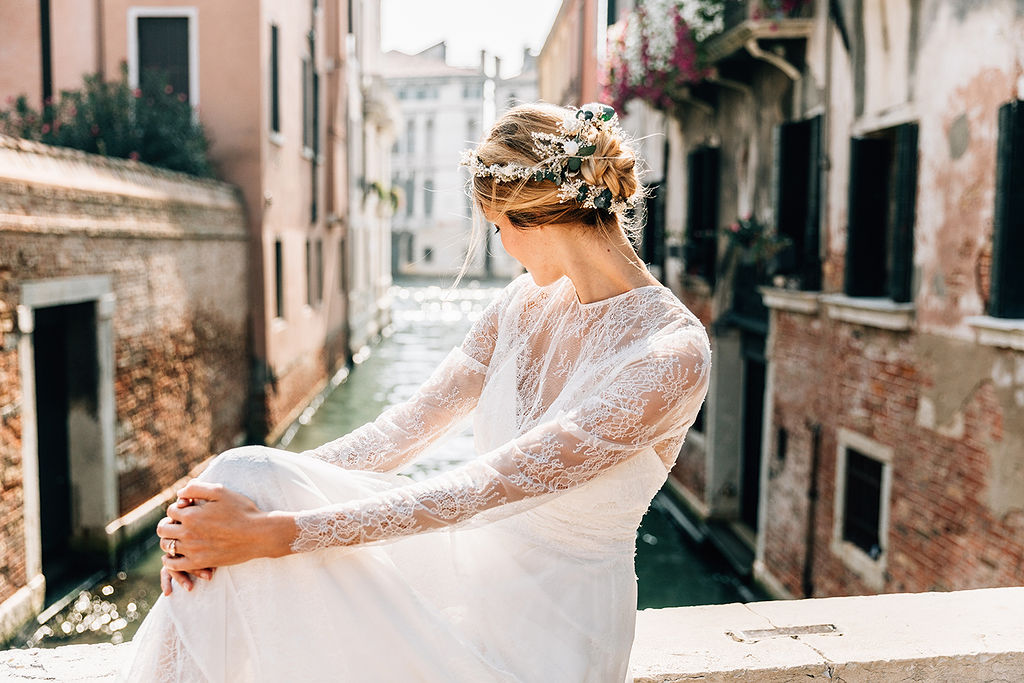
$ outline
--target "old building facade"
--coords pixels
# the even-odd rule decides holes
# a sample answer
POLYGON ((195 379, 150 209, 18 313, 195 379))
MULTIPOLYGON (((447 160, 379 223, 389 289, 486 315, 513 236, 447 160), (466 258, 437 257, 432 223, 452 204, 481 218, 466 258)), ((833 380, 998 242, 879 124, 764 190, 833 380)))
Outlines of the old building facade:
POLYGON ((243 442, 247 380, 247 299, 248 235, 242 202, 233 186, 154 169, 134 162, 109 159, 0 136, 0 477, 0 641, 96 570, 112 567, 121 544, 152 532, 175 488, 211 454, 243 442))
POLYGON ((87 73, 115 81, 125 66, 133 88, 149 67, 167 71, 170 87, 192 105, 211 140, 210 160, 222 183, 200 181, 140 166, 5 140, 0 147, 0 228, 4 326, 2 435, 4 491, 0 537, 5 565, 0 586, 0 639, 63 586, 65 559, 83 548, 112 565, 121 543, 151 532, 179 480, 213 454, 241 442, 275 442, 308 404, 389 322, 390 213, 381 201, 348 202, 353 187, 386 186, 397 110, 374 71, 379 53, 379 1, 263 2, 256 11, 245 2, 52 2, 13 2, 0 6, 0 99, 26 95, 36 107, 62 90, 80 88, 87 73), (59 485, 37 475, 68 456, 70 474, 59 485), (52 341, 57 336, 80 341, 91 340, 74 354, 52 341), (68 365, 71 379, 33 397, 32 387, 49 386, 68 365), (38 364, 44 352, 65 364, 38 364))
POLYGON ((446 44, 441 42, 413 55, 392 51, 384 54, 383 75, 399 102, 402 120, 400 132, 391 152, 392 184, 403 189, 404 202, 392 219, 393 235, 392 267, 396 274, 452 276, 459 273, 467 259, 467 249, 474 245, 467 266, 467 275, 488 277, 506 277, 521 271, 517 263, 497 244, 491 242, 492 232, 478 224, 474 233, 472 208, 466 188, 468 173, 458 165, 462 151, 478 142, 490 123, 485 118, 485 85, 491 80, 485 71, 486 55, 482 53, 478 69, 447 64, 446 44))
POLYGON ((662 245, 644 256, 708 327, 714 346, 713 380, 706 404, 681 453, 669 483, 721 547, 779 597, 940 590, 1019 584, 1024 572, 1024 351, 1020 276, 1021 99, 1024 94, 1024 17, 1019 3, 922 1, 804 2, 785 7, 739 0, 725 3, 715 33, 703 43, 710 69, 667 109, 632 100, 623 114, 624 125, 638 138, 653 134, 662 140, 660 207, 649 213, 645 242, 662 245))
MULTIPOLYGON (((381 221, 364 221, 361 206, 352 217, 348 199, 352 172, 346 150, 349 123, 363 124, 363 110, 351 111, 349 103, 365 87, 359 68, 379 43, 379 0, 355 1, 264 2, 256 12, 247 3, 202 1, 189 3, 107 1, 83 4, 53 0, 44 19, 38 3, 6 3, 0 11, 0 20, 7 28, 0 63, 0 97, 26 94, 39 99, 80 84, 83 73, 99 73, 113 80, 124 62, 134 84, 142 71, 152 67, 168 70, 176 90, 187 94, 211 139, 211 159, 219 177, 241 188, 250 230, 249 307, 251 311, 249 438, 274 441, 352 353, 350 335, 361 345, 388 322, 385 267, 364 274, 366 243, 386 252, 390 235, 386 214, 381 221), (359 281, 351 286, 347 279, 356 269, 359 281), (350 231, 356 244, 345 244, 350 231)), ((386 137, 391 129, 384 123, 369 126, 386 137)), ((388 169, 374 169, 383 181, 388 179, 388 169)), ((364 185, 378 179, 361 176, 364 185)))

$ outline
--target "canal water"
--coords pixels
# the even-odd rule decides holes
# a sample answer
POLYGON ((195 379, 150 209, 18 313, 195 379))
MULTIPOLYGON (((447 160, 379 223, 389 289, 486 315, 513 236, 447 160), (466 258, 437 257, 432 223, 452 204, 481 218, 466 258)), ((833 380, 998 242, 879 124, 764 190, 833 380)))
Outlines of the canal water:
MULTIPOLYGON (((386 406, 409 398, 454 345, 459 345, 468 329, 499 291, 503 283, 465 282, 456 290, 410 281, 392 287, 393 319, 379 343, 356 354, 356 366, 335 389, 314 402, 277 445, 297 453, 334 439, 375 418, 386 406)), ((671 498, 664 491, 656 497, 637 534, 636 569, 638 580, 638 608, 681 606, 741 602, 764 598, 735 574, 728 563, 714 551, 693 541, 673 519, 671 498)), ((44 621, 27 630, 7 647, 45 647, 76 643, 119 642, 130 640, 159 593, 160 552, 154 535, 149 546, 137 549, 129 565, 114 575, 103 578, 46 610, 44 621)), ((423 456, 409 475, 420 479, 463 462, 475 454, 469 428, 423 456)))

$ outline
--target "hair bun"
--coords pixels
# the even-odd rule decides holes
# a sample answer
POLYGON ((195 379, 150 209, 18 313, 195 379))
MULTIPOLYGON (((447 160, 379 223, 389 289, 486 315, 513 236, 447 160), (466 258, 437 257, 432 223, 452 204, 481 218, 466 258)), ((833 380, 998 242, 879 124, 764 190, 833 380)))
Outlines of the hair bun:
POLYGON ((580 172, 584 182, 590 185, 599 185, 609 188, 613 197, 625 199, 633 195, 638 187, 638 178, 635 170, 636 158, 632 150, 624 147, 616 135, 606 130, 599 132, 593 143, 596 147, 594 154, 584 159, 580 172))

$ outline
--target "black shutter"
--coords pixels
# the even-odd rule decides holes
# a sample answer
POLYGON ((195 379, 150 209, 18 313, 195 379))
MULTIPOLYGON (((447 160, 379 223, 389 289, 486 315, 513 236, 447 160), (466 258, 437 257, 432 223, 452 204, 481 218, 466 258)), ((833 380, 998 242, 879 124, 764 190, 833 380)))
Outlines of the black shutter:
POLYGON ((687 157, 688 178, 686 237, 684 247, 684 257, 687 273, 704 277, 710 285, 714 286, 716 273, 719 178, 719 148, 703 147, 692 151, 687 157))
POLYGON ((822 116, 818 115, 806 121, 808 132, 808 167, 806 211, 805 224, 800 274, 801 288, 805 290, 819 290, 821 286, 820 233, 822 155, 822 116))
POLYGON ((889 296, 896 302, 908 302, 912 300, 912 280, 915 210, 917 190, 918 142, 918 125, 913 123, 899 125, 895 132, 894 204, 890 240, 889 296))
POLYGON ((790 238, 791 245, 776 256, 775 272, 798 276, 802 290, 819 290, 821 282, 819 250, 821 147, 821 116, 805 120, 779 125, 776 139, 775 173, 776 183, 776 234, 790 238))
POLYGON ((776 255, 775 272, 789 274, 797 273, 801 267, 800 259, 803 251, 807 208, 808 153, 807 126, 805 121, 783 123, 777 128, 775 164, 776 188, 776 235, 788 237, 792 245, 776 255))
POLYGON ((699 270, 699 264, 701 249, 699 238, 702 223, 701 212, 702 206, 700 200, 702 193, 702 179, 700 171, 701 166, 702 150, 698 149, 690 153, 687 157, 687 215, 684 248, 685 271, 689 274, 697 274, 699 270))
POLYGON ((279 30, 277 25, 271 25, 270 68, 271 110, 270 114, 271 124, 271 130, 274 132, 280 132, 280 109, 279 86, 279 30))
POLYGON ((886 230, 889 201, 889 170, 891 151, 889 141, 884 139, 864 138, 851 138, 850 169, 848 200, 848 222, 845 267, 845 291, 848 296, 883 296, 887 294, 886 253, 887 249, 886 230))
POLYGON ((713 288, 715 284, 716 276, 716 265, 718 238, 718 221, 720 149, 708 147, 703 149, 701 168, 701 173, 703 180, 701 187, 701 228, 703 235, 703 249, 702 268, 704 277, 713 288))
POLYGON ((1024 318, 1024 268, 1021 264, 1021 258, 1024 253, 1024 102, 1019 100, 1003 105, 999 111, 999 132, 998 136, 991 287, 989 315, 1002 318, 1024 318))
POLYGON ((662 267, 664 259, 664 194, 663 183, 647 186, 647 195, 645 203, 645 221, 642 236, 642 246, 641 251, 643 260, 648 264, 662 267))
POLYGON ((189 47, 188 18, 149 17, 139 18, 137 26, 138 58, 140 81, 143 74, 147 72, 156 71, 167 77, 168 84, 172 86, 175 93, 184 93, 189 98, 189 47))

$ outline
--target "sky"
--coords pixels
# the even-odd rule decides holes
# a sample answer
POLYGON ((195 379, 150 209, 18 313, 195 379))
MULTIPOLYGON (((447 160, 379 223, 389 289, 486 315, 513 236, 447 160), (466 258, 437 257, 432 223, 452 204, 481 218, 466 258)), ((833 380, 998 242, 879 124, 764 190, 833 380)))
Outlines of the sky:
POLYGON ((382 0, 381 15, 381 46, 383 51, 396 50, 409 53, 415 53, 442 40, 447 40, 447 60, 450 65, 478 67, 481 48, 501 58, 503 75, 513 75, 521 69, 523 46, 530 47, 535 53, 540 51, 562 0, 382 0))

